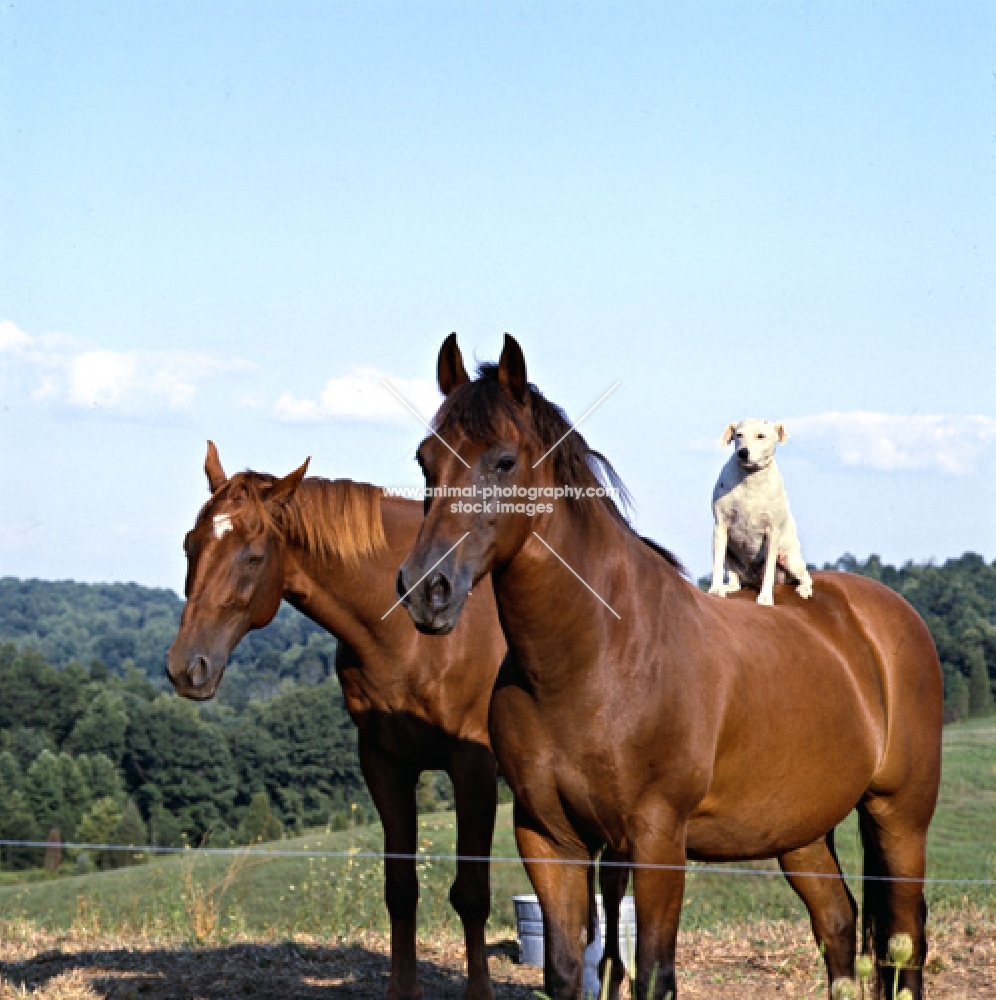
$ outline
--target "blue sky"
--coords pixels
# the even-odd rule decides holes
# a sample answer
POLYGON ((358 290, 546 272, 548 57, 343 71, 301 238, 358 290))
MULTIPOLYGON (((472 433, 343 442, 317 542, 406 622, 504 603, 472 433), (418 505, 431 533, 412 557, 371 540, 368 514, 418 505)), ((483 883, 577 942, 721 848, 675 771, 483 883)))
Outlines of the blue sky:
POLYGON ((411 457, 422 432, 379 385, 385 376, 429 416, 436 351, 454 329, 468 358, 494 358, 506 329, 523 344, 532 380, 577 418, 618 379, 620 386, 583 424, 586 437, 613 460, 637 500, 636 526, 672 547, 699 574, 709 565, 711 487, 726 455, 716 442, 727 421, 754 414, 786 420, 791 437, 779 457, 809 561, 877 552, 891 561, 943 559, 970 549, 996 559, 996 481, 989 458, 996 440, 996 14, 992 3, 677 4, 512 3, 33 3, 0 7, 0 574, 183 586, 182 538, 206 494, 201 467, 207 437, 216 440, 227 468, 287 472, 311 454, 315 473, 397 485, 420 481, 411 457))

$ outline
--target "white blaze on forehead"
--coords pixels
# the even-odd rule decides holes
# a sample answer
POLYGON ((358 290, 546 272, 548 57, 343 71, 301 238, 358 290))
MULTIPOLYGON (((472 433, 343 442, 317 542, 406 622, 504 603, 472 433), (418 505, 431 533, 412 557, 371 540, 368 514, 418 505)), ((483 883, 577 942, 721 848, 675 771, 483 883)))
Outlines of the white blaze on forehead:
POLYGON ((213 517, 213 524, 214 534, 216 538, 220 539, 229 531, 233 530, 232 516, 229 514, 220 514, 213 517))

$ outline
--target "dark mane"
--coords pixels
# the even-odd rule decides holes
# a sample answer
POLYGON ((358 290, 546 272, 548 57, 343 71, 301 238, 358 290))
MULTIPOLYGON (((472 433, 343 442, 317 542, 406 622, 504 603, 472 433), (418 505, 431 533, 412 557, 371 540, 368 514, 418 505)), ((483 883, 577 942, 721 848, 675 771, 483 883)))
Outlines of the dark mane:
MULTIPOLYGON (((434 428, 444 439, 448 432, 457 431, 474 440, 491 446, 514 432, 519 436, 534 439, 542 454, 553 448, 549 461, 553 462, 557 484, 571 487, 583 492, 579 502, 583 504, 601 504, 619 522, 635 535, 626 512, 632 509, 632 498, 627 488, 607 458, 591 448, 560 407, 548 400, 534 384, 528 383, 528 408, 517 405, 498 381, 498 364, 484 361, 478 365, 477 378, 453 391, 444 402, 434 420, 434 428), (611 496, 583 496, 589 488, 610 489, 621 499, 621 508, 611 496)), ((680 561, 663 546, 637 535, 646 544, 682 574, 687 575, 680 561)))

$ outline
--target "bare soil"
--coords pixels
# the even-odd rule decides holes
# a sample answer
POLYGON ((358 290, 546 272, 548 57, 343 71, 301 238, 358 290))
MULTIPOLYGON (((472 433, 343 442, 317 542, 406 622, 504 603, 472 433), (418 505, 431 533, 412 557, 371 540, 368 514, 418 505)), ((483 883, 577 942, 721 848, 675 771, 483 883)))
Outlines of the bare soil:
MULTIPOLYGON (((305 937, 193 945, 136 937, 41 932, 28 925, 0 925, 0 1000, 235 1000, 353 1000, 385 997, 388 976, 387 939, 383 934, 365 934, 341 942, 305 937)), ((764 923, 716 932, 682 932, 679 952, 681 996, 738 1000, 827 996, 817 951, 806 925, 764 923)), ((933 925, 926 981, 930 1000, 982 1000, 996 996, 996 919, 973 909, 955 914, 933 925)), ((463 998, 463 951, 459 939, 420 940, 420 975, 426 1000, 463 998)), ((497 935, 491 942, 491 967, 498 1000, 533 1000, 542 983, 541 970, 517 964, 515 941, 497 935)))

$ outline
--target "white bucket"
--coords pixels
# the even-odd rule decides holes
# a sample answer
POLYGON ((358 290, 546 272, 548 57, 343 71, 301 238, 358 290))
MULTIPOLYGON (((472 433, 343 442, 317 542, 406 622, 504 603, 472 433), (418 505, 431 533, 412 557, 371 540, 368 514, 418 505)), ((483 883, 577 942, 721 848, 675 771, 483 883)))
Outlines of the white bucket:
MULTIPOLYGON (((543 915, 536 895, 513 896, 518 935, 520 963, 542 968, 544 959, 543 932, 543 915)), ((597 996, 600 990, 598 975, 598 965, 603 953, 604 906, 601 895, 596 895, 597 915, 594 941, 584 951, 585 966, 583 987, 585 993, 597 996)), ((620 953, 627 968, 631 968, 635 961, 636 925, 634 898, 626 895, 621 901, 619 921, 620 953)))
POLYGON ((538 967, 542 967, 544 958, 543 925, 542 913, 537 895, 513 895, 513 903, 515 911, 519 948, 519 960, 521 964, 538 967))

